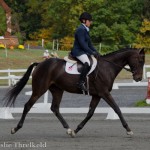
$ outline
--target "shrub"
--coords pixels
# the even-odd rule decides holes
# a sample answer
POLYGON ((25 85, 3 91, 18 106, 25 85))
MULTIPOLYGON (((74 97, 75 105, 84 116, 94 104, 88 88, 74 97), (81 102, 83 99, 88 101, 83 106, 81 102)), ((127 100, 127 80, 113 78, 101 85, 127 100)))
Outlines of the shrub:
POLYGON ((137 104, 134 104, 138 107, 141 107, 150 106, 150 104, 147 104, 145 99, 143 100, 141 100, 135 103, 137 104))
POLYGON ((24 46, 25 45, 20 45, 19 44, 18 49, 25 49, 24 46))
POLYGON ((73 48, 73 44, 74 38, 72 37, 67 37, 69 36, 65 37, 64 38, 60 40, 60 49, 63 50, 67 50, 67 51, 71 50, 72 46, 73 48))
POLYGON ((0 44, 0 49, 5 49, 5 45, 4 44, 0 44))
POLYGON ((14 50, 14 46, 12 46, 8 47, 12 50, 14 50))
POLYGON ((48 41, 49 42, 45 41, 44 46, 45 49, 53 49, 53 43, 48 41))

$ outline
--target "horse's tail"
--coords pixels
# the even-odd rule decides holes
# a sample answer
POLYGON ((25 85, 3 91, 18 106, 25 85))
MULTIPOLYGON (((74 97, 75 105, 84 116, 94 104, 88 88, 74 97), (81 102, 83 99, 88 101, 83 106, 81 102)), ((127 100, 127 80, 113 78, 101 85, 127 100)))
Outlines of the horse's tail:
POLYGON ((31 73, 33 69, 33 67, 38 65, 38 63, 34 63, 30 65, 27 70, 23 76, 17 83, 14 87, 9 90, 4 98, 5 102, 4 105, 8 106, 9 104, 10 106, 14 105, 16 98, 21 91, 24 87, 28 81, 31 73))

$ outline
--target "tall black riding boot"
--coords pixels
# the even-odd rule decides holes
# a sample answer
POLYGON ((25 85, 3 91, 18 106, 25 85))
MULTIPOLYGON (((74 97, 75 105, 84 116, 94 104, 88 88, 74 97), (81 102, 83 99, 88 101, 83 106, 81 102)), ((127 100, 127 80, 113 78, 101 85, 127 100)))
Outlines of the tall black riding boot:
POLYGON ((89 73, 90 65, 89 67, 88 63, 85 63, 83 67, 82 72, 81 72, 79 81, 78 86, 82 91, 88 91, 86 86, 85 85, 86 78, 88 71, 89 73))

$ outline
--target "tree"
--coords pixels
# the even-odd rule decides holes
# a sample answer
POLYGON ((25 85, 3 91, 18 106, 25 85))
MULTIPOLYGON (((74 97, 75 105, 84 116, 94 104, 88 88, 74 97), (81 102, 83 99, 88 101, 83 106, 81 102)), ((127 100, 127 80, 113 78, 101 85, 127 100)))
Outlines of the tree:
POLYGON ((4 35, 4 34, 6 30, 6 19, 4 10, 1 8, 1 5, 0 7, 0 16, 1 20, 0 27, 0 35, 4 35))
POLYGON ((78 1, 80 0, 75 1, 73 0, 57 0, 55 1, 51 0, 50 5, 49 3, 48 14, 51 26, 52 27, 54 32, 53 31, 53 35, 52 33, 53 38, 62 38, 66 36, 73 36, 74 31, 78 23, 77 21, 80 13, 83 10, 82 7, 78 1))
POLYGON ((118 48, 126 46, 133 43, 135 40, 141 24, 141 20, 142 2, 139 1, 141 0, 128 0, 124 1, 120 0, 116 0, 112 2, 111 0, 105 0, 104 2, 99 9, 94 11, 93 14, 95 18, 95 19, 92 32, 92 37, 95 37, 95 41, 97 42, 101 42, 102 40, 102 44, 106 45, 110 45, 106 48, 107 52, 109 50, 115 50, 118 48))
POLYGON ((73 37, 76 28, 80 23, 78 20, 79 16, 82 12, 86 11, 92 14, 94 19, 92 30, 90 31, 92 40, 96 43, 101 43, 105 46, 105 50, 110 51, 116 50, 121 47, 129 45, 135 42, 137 36, 140 31, 141 24, 144 17, 149 15, 149 4, 150 4, 149 0, 128 0, 124 1, 120 0, 85 0, 87 1, 79 0, 45 0, 21 0, 23 1, 17 0, 5 0, 8 4, 13 10, 13 32, 18 32, 25 35, 26 39, 36 39, 40 38, 55 39, 68 39, 68 37, 73 37))
POLYGON ((140 29, 140 32, 137 36, 137 40, 135 45, 134 46, 138 48, 143 48, 144 47, 148 49, 150 49, 150 20, 146 19, 144 19, 144 22, 143 20, 142 25, 140 29))
POLYGON ((150 1, 148 0, 143 0, 144 6, 143 10, 143 14, 144 18, 146 18, 150 20, 150 1))

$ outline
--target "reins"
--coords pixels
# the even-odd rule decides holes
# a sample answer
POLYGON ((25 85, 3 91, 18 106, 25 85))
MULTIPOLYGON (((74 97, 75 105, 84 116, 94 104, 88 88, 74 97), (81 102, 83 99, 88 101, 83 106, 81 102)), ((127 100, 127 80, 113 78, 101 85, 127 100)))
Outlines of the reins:
POLYGON ((120 68, 132 73, 131 69, 121 66, 113 62, 103 58, 104 57, 101 57, 103 60, 108 62, 120 68))
MULTIPOLYGON (((106 59, 102 57, 100 57, 102 56, 98 54, 96 58, 98 61, 98 57, 99 57, 103 60, 112 64, 122 69, 124 69, 129 72, 133 73, 131 70, 131 69, 121 66, 113 62, 106 59)), ((95 80, 97 78, 98 72, 99 69, 98 68, 95 76, 95 80)), ((98 65, 98 67, 99 67, 99 66, 98 65)))

